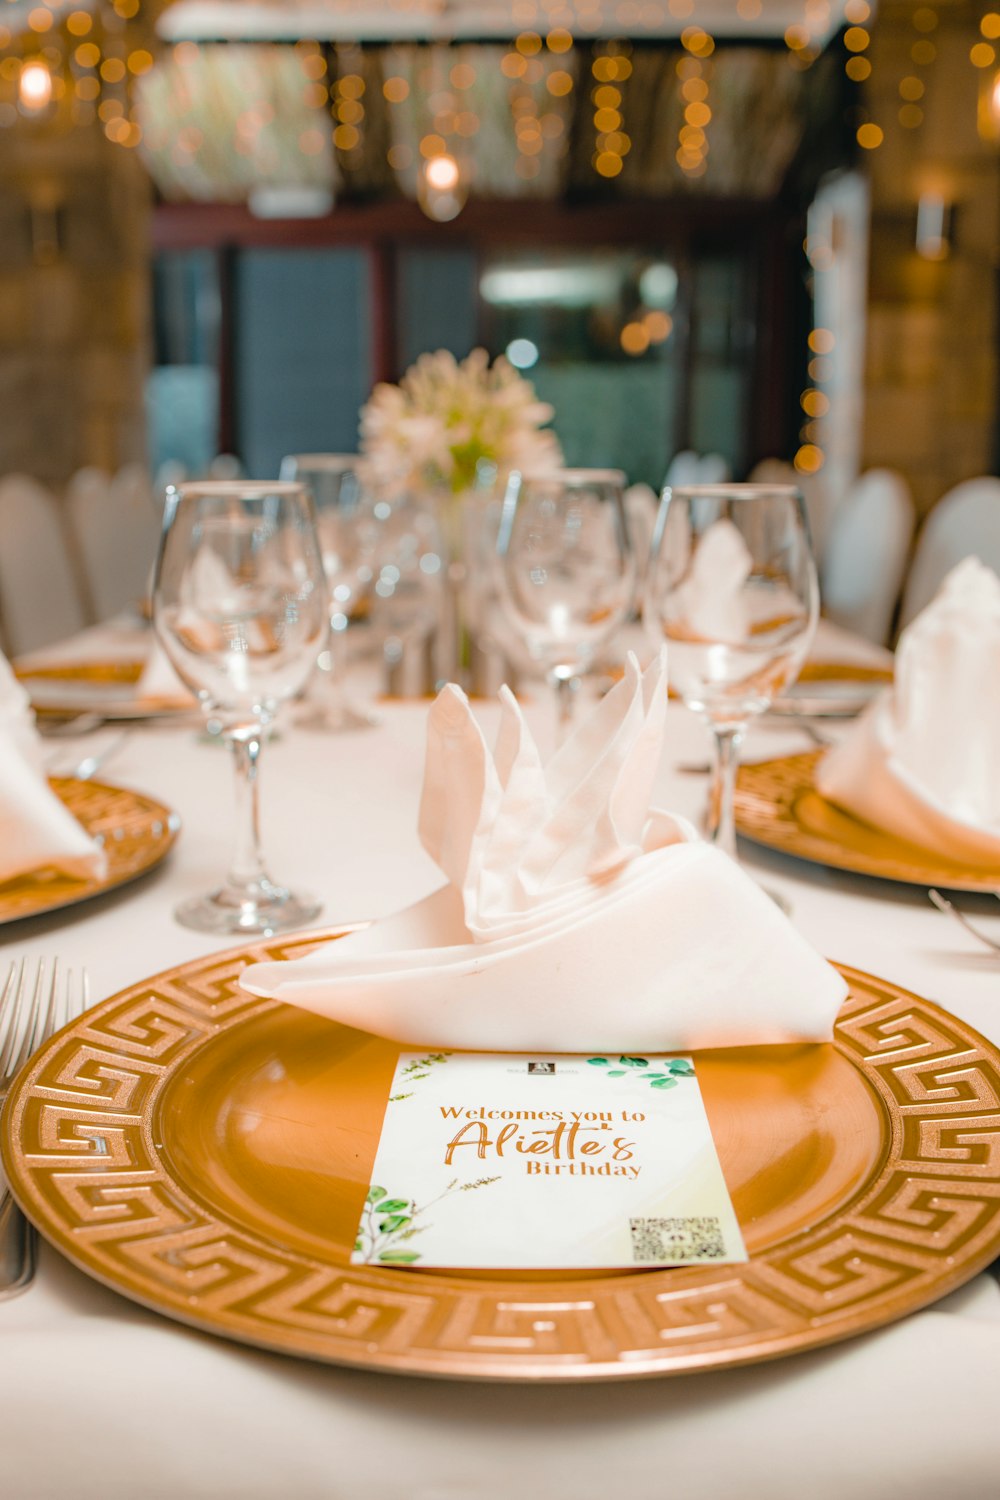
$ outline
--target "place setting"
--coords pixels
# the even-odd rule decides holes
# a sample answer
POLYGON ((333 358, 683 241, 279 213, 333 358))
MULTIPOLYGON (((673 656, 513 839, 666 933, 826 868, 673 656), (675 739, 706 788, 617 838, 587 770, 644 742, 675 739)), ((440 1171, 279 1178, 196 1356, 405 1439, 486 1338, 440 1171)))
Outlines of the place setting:
POLYGON ((378 0, 271 5, 245 0, 17 0, 0 15, 0 177, 5 191, 0 459, 0 1433, 4 1490, 17 1500, 397 1500, 600 1499, 683 1500, 986 1500, 1000 1475, 1000 1154, 1000 218, 990 207, 1000 161, 1000 5, 864 0, 378 0))
MULTIPOLYGON (((305 684, 329 631, 329 594, 308 490, 292 480, 180 485, 170 493, 153 591, 155 627, 169 660, 221 726, 235 763, 239 827, 231 874, 220 889, 176 908, 178 923, 244 944, 187 959, 99 1001, 40 1047, 9 1085, 1 1147, 5 1177, 28 1218, 75 1266, 129 1298, 213 1335, 314 1360, 388 1372, 510 1382, 618 1380, 728 1368, 794 1354, 876 1329, 945 1296, 1000 1253, 1000 1197, 980 1142, 1000 1129, 1000 1052, 963 1020, 886 979, 827 961, 735 858, 737 759, 745 728, 797 674, 814 636, 820 599, 800 494, 789 486, 666 487, 644 593, 647 630, 659 638, 645 666, 629 652, 621 679, 602 697, 564 693, 560 674, 585 672, 608 633, 607 589, 635 583, 632 563, 596 568, 588 557, 606 517, 623 524, 592 478, 527 484, 515 470, 506 479, 495 566, 500 599, 511 589, 557 691, 555 749, 545 755, 515 694, 500 690, 492 745, 465 690, 447 682, 427 710, 417 825, 395 838, 422 847, 444 879, 430 895, 376 921, 313 929, 318 903, 272 880, 260 854, 256 776, 269 725, 305 684), (708 808, 710 837, 653 798, 676 714, 667 682, 715 731, 720 788, 708 808), (534 564, 511 572, 512 536, 534 564)), ((911 680, 911 645, 903 642, 892 692, 911 680)))
POLYGON ((4 835, 0 855, 0 926, 56 911, 124 886, 157 866, 168 854, 180 829, 177 814, 156 798, 98 778, 103 756, 84 757, 68 774, 46 774, 47 749, 38 733, 27 693, 0 656, 0 737, 4 763, 0 786, 4 835))
MULTIPOLYGON (((191 718, 197 711, 197 702, 177 676, 149 628, 143 632, 140 652, 123 655, 88 654, 79 660, 75 651, 61 660, 57 649, 46 650, 39 660, 15 664, 17 676, 26 689, 44 734, 82 732, 109 723, 168 723, 191 718)), ((117 643, 113 624, 95 631, 94 653, 117 643)), ((129 631, 130 642, 136 632, 129 631)))
POLYGON ((765 846, 821 864, 904 883, 961 892, 991 894, 1000 889, 1000 830, 994 774, 1000 740, 983 687, 991 681, 1000 651, 1000 579, 972 557, 953 569, 930 604, 903 632, 897 647, 895 678, 828 750, 764 761, 741 770, 736 797, 736 822, 741 834, 765 846))

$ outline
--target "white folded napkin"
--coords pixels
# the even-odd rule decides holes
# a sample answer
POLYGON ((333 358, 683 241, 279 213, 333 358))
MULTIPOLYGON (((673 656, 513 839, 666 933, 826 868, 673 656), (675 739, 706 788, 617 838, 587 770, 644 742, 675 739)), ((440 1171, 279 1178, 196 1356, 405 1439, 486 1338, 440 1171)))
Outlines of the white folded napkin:
POLYGON ((6 881, 37 869, 52 867, 79 878, 103 878, 107 868, 107 857, 50 789, 43 769, 41 748, 27 694, 15 678, 5 658, 0 653, 0 881, 6 881))
POLYGON ((240 978, 245 987, 412 1046, 492 1051, 683 1050, 708 1046, 827 1040, 846 988, 840 977, 799 936, 771 900, 727 857, 703 842, 685 820, 648 807, 666 724, 666 657, 663 651, 644 676, 631 656, 624 677, 544 769, 515 699, 505 688, 496 752, 491 756, 462 691, 446 687, 431 708, 420 829, 422 840, 450 882, 424 901, 297 961, 253 965, 240 978))
POLYGON ((1000 578, 976 558, 970 556, 951 571, 930 604, 902 633, 897 647, 894 683, 868 707, 850 734, 820 760, 815 779, 821 795, 864 821, 954 862, 1000 871, 1000 578))
POLYGON ((729 520, 721 519, 708 526, 698 541, 687 577, 676 590, 674 610, 689 637, 707 642, 740 645, 746 641, 750 626, 748 603, 744 589, 753 568, 752 556, 738 528, 729 520))

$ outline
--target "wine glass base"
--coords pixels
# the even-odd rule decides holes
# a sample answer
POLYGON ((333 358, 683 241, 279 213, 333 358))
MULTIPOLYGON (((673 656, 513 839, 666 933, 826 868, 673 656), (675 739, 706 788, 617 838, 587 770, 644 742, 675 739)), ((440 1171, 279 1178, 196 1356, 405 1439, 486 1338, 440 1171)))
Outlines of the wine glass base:
POLYGON ((297 715, 294 721, 296 727, 314 732, 337 733, 352 733, 378 727, 379 719, 365 711, 346 704, 338 707, 317 706, 297 715))
POLYGON ((224 887, 206 896, 190 899, 175 908, 174 917, 183 926, 200 931, 228 935, 266 936, 307 925, 317 917, 321 910, 321 903, 309 895, 291 892, 272 885, 266 894, 252 900, 224 887))

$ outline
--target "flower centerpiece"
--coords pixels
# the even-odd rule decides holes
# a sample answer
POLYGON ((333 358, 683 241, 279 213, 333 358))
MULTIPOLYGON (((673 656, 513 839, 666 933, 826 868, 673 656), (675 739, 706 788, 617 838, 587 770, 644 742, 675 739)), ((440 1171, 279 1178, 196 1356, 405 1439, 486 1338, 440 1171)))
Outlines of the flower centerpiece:
POLYGON ((368 488, 390 502, 404 500, 435 509, 448 557, 444 573, 445 595, 436 655, 439 677, 468 677, 473 639, 482 640, 490 587, 487 563, 495 542, 497 505, 491 505, 512 470, 547 472, 561 468, 564 459, 555 433, 544 426, 554 417, 553 407, 537 399, 533 386, 502 356, 491 364, 487 352, 479 347, 461 362, 445 349, 422 355, 397 384, 379 383, 361 413, 361 473, 368 488))
POLYGON ((478 348, 460 362, 446 349, 421 356, 397 385, 379 383, 361 413, 361 447, 366 477, 373 487, 390 496, 408 490, 432 490, 460 497, 475 488, 480 464, 489 463, 501 476, 512 469, 549 470, 562 466, 562 454, 555 434, 544 426, 554 416, 553 407, 536 399, 534 388, 501 355, 491 365, 486 350, 478 348))

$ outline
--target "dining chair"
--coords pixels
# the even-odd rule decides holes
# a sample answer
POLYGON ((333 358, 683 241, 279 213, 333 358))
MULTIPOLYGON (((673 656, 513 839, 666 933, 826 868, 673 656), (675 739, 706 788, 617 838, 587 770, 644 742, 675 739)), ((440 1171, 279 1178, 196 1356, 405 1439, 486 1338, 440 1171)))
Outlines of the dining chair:
POLYGON ((721 453, 710 453, 701 456, 698 462, 698 483, 705 484, 721 484, 728 483, 732 477, 731 467, 728 461, 721 453))
POLYGON ((821 596, 825 617, 878 645, 888 643, 915 528, 915 511, 909 488, 902 476, 886 468, 871 469, 855 482, 832 516, 821 567, 821 596))
POLYGON ((985 476, 964 481, 945 494, 932 509, 920 533, 905 587, 900 615, 900 630, 930 602, 947 573, 967 556, 973 555, 1000 574, 1000 478, 985 476))
POLYGON ((692 450, 681 450, 673 456, 668 467, 664 481, 665 485, 675 486, 692 485, 700 482, 700 460, 698 454, 692 450))
POLYGON ((799 473, 791 462, 775 457, 759 460, 747 476, 747 482, 757 484, 794 485, 802 493, 806 508, 814 554, 818 565, 822 562, 829 528, 829 513, 831 498, 826 484, 821 475, 804 475, 799 473))
POLYGON ((44 485, 23 474, 11 474, 0 482, 0 609, 5 647, 15 656, 75 634, 88 622, 69 553, 58 501, 44 485))
POLYGON ((143 465, 126 465, 113 478, 94 468, 81 469, 70 481, 66 495, 67 516, 80 557, 88 599, 95 620, 106 620, 146 595, 148 576, 156 553, 158 526, 150 479, 143 465))

